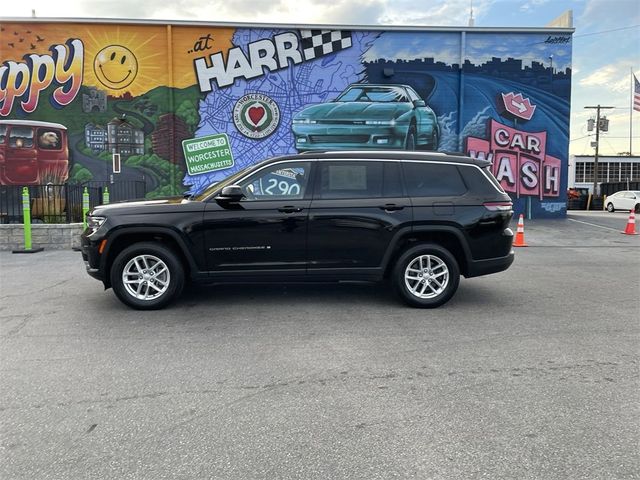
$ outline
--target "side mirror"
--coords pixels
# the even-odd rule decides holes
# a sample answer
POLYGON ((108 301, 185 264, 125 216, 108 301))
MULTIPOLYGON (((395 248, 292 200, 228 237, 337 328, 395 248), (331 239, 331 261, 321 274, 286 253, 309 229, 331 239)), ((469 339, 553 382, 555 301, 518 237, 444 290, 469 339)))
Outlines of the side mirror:
POLYGON ((414 107, 418 108, 419 107, 425 107, 426 105, 425 101, 423 100, 414 100, 413 103, 414 107))
POLYGON ((223 188, 219 195, 215 196, 215 200, 219 202, 238 202, 245 197, 241 187, 238 185, 228 185, 223 188))

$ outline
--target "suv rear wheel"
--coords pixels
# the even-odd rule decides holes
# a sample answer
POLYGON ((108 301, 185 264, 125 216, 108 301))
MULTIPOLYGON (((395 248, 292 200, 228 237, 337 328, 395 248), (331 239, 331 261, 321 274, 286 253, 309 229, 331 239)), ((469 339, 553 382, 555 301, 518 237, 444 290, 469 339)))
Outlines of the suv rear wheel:
POLYGON ((425 308, 433 308, 443 305, 453 296, 458 287, 460 275, 457 262, 451 253, 443 247, 433 244, 421 244, 406 251, 398 260, 394 268, 392 279, 396 291, 402 300, 411 306, 425 308))
POLYGON ((127 305, 136 309, 145 310, 158 309, 163 307, 180 294, 184 285, 184 270, 180 261, 173 251, 159 243, 149 242, 143 242, 132 245, 121 252, 116 258, 111 269, 111 283, 115 293, 120 300, 127 305))

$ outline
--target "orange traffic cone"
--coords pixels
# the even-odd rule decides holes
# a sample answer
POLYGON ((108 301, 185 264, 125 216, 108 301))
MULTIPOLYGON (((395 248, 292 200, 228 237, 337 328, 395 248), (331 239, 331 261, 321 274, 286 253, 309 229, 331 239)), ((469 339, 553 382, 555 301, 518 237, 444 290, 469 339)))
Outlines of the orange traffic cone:
POLYGON ((520 214, 517 226, 517 230, 515 240, 513 244, 514 247, 528 247, 528 244, 525 243, 524 234, 524 221, 523 214, 520 214))
POLYGON ((635 214, 633 209, 631 209, 627 224, 625 229, 622 233, 628 235, 638 235, 638 234, 635 230, 635 214))

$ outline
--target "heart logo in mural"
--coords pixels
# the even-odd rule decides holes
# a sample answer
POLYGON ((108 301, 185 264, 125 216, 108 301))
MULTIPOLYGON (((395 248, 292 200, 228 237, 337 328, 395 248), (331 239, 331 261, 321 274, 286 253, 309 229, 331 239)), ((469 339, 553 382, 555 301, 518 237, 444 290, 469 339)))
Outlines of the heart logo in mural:
POLYGON ((253 106, 248 109, 248 115, 251 122, 254 126, 258 126, 262 118, 266 115, 266 111, 264 107, 260 105, 261 106, 253 106))
POLYGON ((275 131, 279 124, 280 118, 280 111, 278 106, 275 101, 266 95, 258 93, 254 93, 245 95, 238 100, 233 109, 233 120, 236 127, 241 134, 249 138, 257 139, 264 138, 270 135, 275 131))

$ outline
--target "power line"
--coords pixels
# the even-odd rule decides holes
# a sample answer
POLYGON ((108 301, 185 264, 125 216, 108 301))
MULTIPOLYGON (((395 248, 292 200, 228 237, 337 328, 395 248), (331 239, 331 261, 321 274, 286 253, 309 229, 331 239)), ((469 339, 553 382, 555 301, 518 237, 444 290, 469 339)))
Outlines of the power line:
POLYGON ((586 138, 590 137, 592 135, 587 135, 573 139, 570 140, 570 142, 576 141, 586 138))
POLYGON ((578 35, 574 35, 573 38, 579 38, 596 35, 613 32, 618 31, 626 30, 635 28, 640 27, 640 23, 635 25, 613 29, 606 30, 578 35))
MULTIPOLYGON (((572 35, 571 38, 574 39, 603 34, 620 31, 632 29, 640 27, 640 24, 633 25, 614 29, 612 29, 594 32, 578 35, 572 35)), ((547 43, 546 40, 538 42, 534 42, 522 46, 535 45, 547 43)))

